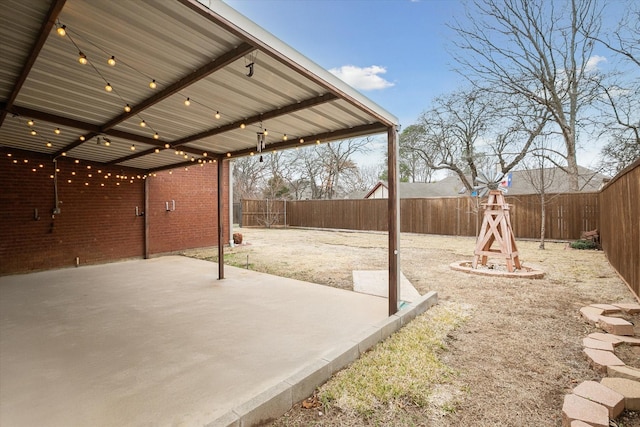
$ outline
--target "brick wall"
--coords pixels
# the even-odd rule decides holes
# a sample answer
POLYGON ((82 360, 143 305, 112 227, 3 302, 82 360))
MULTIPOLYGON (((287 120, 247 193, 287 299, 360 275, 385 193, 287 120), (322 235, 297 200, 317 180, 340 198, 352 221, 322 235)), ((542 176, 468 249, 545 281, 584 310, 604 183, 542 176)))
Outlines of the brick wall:
MULTIPOLYGON (((149 250, 151 254, 165 253, 188 248, 193 248, 217 245, 217 163, 196 164, 186 170, 182 168, 160 172, 148 178, 149 194, 148 218, 149 222, 149 250), (175 210, 166 211, 167 202, 170 210, 173 208, 173 201, 175 201, 175 210)), ((224 242, 229 242, 228 229, 228 197, 225 197, 223 221, 224 225, 224 242)), ((228 168, 225 168, 224 187, 224 194, 228 195, 228 168)))
MULTIPOLYGON (((55 206, 54 187, 54 163, 48 156, 0 148, 0 257, 0 275, 73 266, 77 256, 81 265, 105 262, 144 256, 144 217, 135 215, 136 205, 140 212, 144 211, 144 191, 145 181, 137 170, 82 161, 76 163, 73 159, 59 158, 57 162, 57 177, 60 214, 52 215, 55 206)), ((217 164, 208 164, 204 166, 159 173, 154 177, 149 177, 149 254, 168 252, 193 247, 217 245, 215 225, 216 214, 217 164), (165 212, 164 201, 176 200, 176 211, 165 212)), ((228 230, 228 218, 225 211, 225 230, 228 230)), ((224 241, 228 242, 228 231, 224 241)))

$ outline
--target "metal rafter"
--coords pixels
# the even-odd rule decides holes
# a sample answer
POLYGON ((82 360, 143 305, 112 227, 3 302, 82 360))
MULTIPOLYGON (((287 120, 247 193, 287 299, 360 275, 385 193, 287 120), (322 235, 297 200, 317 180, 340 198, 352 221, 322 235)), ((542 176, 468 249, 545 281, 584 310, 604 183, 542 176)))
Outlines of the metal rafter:
MULTIPOLYGON (((324 133, 302 137, 305 142, 300 144, 299 139, 278 142, 269 144, 261 153, 268 153, 269 151, 278 150, 296 147, 305 147, 311 145, 315 145, 317 140, 324 142, 333 141, 377 133, 386 132, 387 127, 380 123, 372 123, 374 124, 363 125, 347 129, 342 129, 337 131, 324 133)), ((245 156, 255 152, 255 148, 252 148, 235 151, 230 153, 230 158, 245 156)))
MULTIPOLYGON (((7 107, 12 107, 19 93, 43 47, 58 17, 66 2, 66 0, 57 0, 52 3, 45 20, 41 26, 38 37, 33 46, 20 74, 6 103, 7 107)), ((0 112, 0 127, 1 127, 8 111, 4 110, 0 112)))
POLYGON ((330 93, 326 93, 317 97, 303 101, 280 108, 259 114, 216 128, 205 131, 174 141, 174 146, 179 146, 211 136, 238 129, 243 124, 247 125, 261 121, 270 119, 318 105, 337 99, 335 95, 330 93))
MULTIPOLYGON (((247 43, 243 43, 232 50, 227 52, 219 57, 173 83, 169 85, 157 93, 138 104, 132 106, 130 112, 123 113, 113 118, 99 127, 99 133, 106 133, 117 125, 180 91, 200 80, 223 68, 233 62, 241 58, 256 48, 247 43)), ((86 142, 77 140, 60 150, 55 154, 57 155, 70 150, 86 142)))

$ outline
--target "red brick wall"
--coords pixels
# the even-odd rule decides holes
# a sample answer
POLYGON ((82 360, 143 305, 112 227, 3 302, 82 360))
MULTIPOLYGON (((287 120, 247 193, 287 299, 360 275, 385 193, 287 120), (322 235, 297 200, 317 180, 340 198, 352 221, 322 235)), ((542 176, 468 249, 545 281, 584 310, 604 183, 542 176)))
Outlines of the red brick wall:
MULTIPOLYGON (((144 256, 144 216, 135 216, 135 207, 144 212, 144 180, 138 170, 61 158, 57 162, 58 197, 61 211, 59 215, 52 215, 55 206, 54 189, 54 164, 49 157, 27 152, 0 148, 0 266, 0 275, 73 266, 77 256, 81 265, 97 263, 144 256), (34 218, 36 208, 39 219, 34 218)), ((202 167, 195 165, 186 172, 182 169, 159 173, 154 177, 149 177, 149 249, 151 254, 217 244, 215 225, 216 214, 217 164, 208 164, 202 167), (164 201, 176 200, 176 211, 165 212, 164 201)), ((225 204, 225 242, 228 242, 228 209, 225 204)), ((225 190, 229 181, 225 178, 225 190)))
MULTIPOLYGON (((149 248, 150 254, 166 253, 183 249, 217 245, 217 163, 195 164, 186 170, 182 168, 160 172, 148 178, 149 192, 149 204, 147 213, 149 222, 149 248), (166 202, 171 210, 175 200, 175 210, 166 211, 166 202)), ((223 182, 225 195, 223 220, 224 224, 224 243, 229 242, 228 231, 228 168, 225 167, 225 174, 223 182)))

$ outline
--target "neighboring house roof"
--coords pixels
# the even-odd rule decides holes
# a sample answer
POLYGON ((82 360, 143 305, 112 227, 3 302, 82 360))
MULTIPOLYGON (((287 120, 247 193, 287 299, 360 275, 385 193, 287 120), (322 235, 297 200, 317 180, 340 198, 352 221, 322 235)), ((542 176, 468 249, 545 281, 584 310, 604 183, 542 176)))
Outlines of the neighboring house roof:
MULTIPOLYGON (((432 183, 399 183, 399 193, 401 199, 435 197, 452 197, 460 195, 464 186, 458 176, 449 176, 439 181, 432 183)), ((508 195, 516 195, 535 194, 539 193, 539 189, 540 168, 539 169, 512 171, 512 185, 508 190, 508 195)), ((545 168, 545 193, 559 193, 570 192, 569 181, 566 173, 559 168, 545 168)), ((603 184, 608 181, 608 177, 584 167, 578 166, 580 192, 594 192, 599 190, 603 184)), ((363 198, 369 198, 381 187, 387 188, 387 183, 380 181, 363 198)))

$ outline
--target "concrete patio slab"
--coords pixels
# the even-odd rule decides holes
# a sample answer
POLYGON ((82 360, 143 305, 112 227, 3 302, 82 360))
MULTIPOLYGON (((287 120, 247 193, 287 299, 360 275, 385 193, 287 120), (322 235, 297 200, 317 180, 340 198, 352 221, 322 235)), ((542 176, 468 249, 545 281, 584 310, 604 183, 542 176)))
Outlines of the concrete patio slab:
MULTIPOLYGON (((353 278, 353 290, 356 292, 388 298, 389 271, 385 270, 354 270, 352 274, 353 278)), ((398 298, 399 301, 414 302, 420 298, 420 294, 402 272, 400 274, 400 286, 398 298)))
MULTIPOLYGON (((335 371, 325 366, 341 368, 356 356, 360 338, 375 335, 373 328, 382 328, 387 317, 387 300, 379 297, 267 275, 226 266, 226 280, 217 280, 217 264, 178 256, 167 257, 0 277, 0 425, 23 426, 41 425, 70 427, 91 425, 146 426, 247 425, 267 414, 314 388, 307 381, 310 376, 322 380, 335 371), (271 394, 279 399, 268 408, 271 394)), ((431 292, 408 309, 422 311, 437 301, 437 295, 431 292)))

